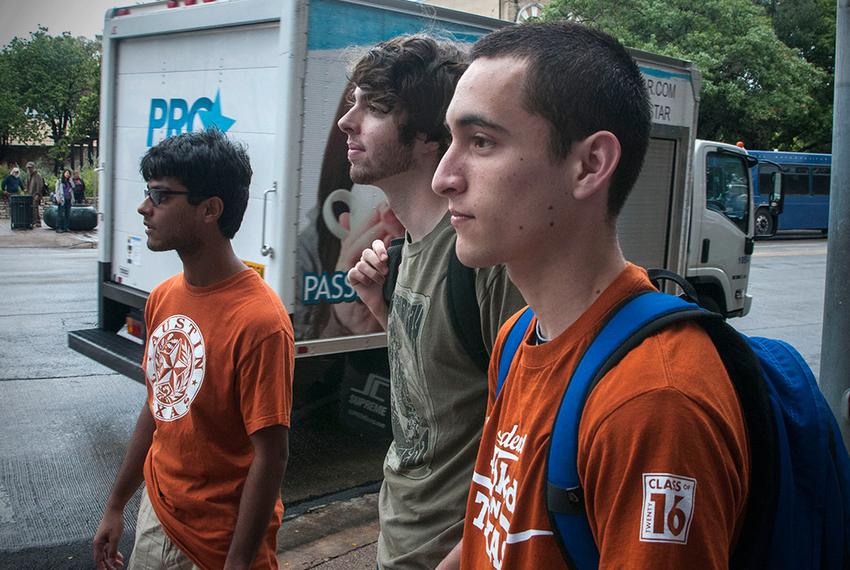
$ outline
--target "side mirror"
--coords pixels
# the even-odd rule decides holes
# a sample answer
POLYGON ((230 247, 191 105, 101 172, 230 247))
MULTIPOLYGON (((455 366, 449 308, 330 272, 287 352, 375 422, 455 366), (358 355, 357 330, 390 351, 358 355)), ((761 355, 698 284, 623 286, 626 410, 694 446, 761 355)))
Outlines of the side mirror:
POLYGON ((782 213, 784 205, 784 195, 782 189, 782 176, 781 172, 777 172, 774 176, 774 185, 770 197, 770 210, 772 215, 778 215, 782 213))

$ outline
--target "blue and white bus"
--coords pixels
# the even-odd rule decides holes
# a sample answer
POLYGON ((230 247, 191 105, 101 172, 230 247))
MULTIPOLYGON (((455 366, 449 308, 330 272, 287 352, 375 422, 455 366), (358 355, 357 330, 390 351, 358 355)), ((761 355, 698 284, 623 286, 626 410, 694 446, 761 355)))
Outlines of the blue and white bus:
POLYGON ((747 152, 759 160, 753 176, 755 215, 755 232, 757 236, 771 236, 782 230, 819 230, 825 233, 828 227, 831 160, 831 154, 805 153, 753 150, 747 152), (781 184, 777 185, 777 173, 781 174, 781 184))

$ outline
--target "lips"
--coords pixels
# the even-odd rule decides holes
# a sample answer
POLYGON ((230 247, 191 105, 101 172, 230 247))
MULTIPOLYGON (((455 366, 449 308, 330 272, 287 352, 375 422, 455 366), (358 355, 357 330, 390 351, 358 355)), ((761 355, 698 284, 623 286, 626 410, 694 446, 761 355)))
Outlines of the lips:
POLYGON ((457 226, 475 218, 470 214, 459 211, 454 209, 450 209, 449 212, 451 216, 451 222, 453 226, 457 226))
POLYGON ((365 152, 364 147, 356 143, 349 141, 347 147, 348 145, 348 150, 347 155, 349 160, 357 157, 365 152))

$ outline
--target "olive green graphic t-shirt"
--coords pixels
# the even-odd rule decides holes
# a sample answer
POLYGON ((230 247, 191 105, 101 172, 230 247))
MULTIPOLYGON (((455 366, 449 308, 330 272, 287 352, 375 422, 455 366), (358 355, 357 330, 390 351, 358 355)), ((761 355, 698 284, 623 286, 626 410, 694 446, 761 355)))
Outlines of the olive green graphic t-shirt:
MULTIPOLYGON (((405 243, 396 287, 388 320, 388 350, 390 363, 393 440, 386 456, 379 505, 381 532, 378 544, 378 563, 381 568, 434 568, 461 539, 466 502, 486 409, 488 384, 486 373, 479 369, 465 351, 453 328, 447 304, 446 277, 455 234, 448 215, 425 238, 415 243, 405 243)), ((503 266, 476 270, 476 294, 478 298, 485 346, 490 350, 501 324, 525 304, 510 282, 503 266)))

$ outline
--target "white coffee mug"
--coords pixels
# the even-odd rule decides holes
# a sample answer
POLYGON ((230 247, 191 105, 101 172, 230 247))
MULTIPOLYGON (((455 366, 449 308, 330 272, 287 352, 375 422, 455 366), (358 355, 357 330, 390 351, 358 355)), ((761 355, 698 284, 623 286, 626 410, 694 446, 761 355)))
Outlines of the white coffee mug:
POLYGON ((342 202, 348 206, 349 214, 349 222, 352 229, 360 227, 372 214, 375 208, 385 200, 383 193, 379 188, 372 186, 355 184, 350 191, 342 188, 335 190, 328 195, 322 206, 322 214, 325 224, 333 235, 340 239, 344 239, 350 232, 340 224, 333 210, 333 203, 342 202))

